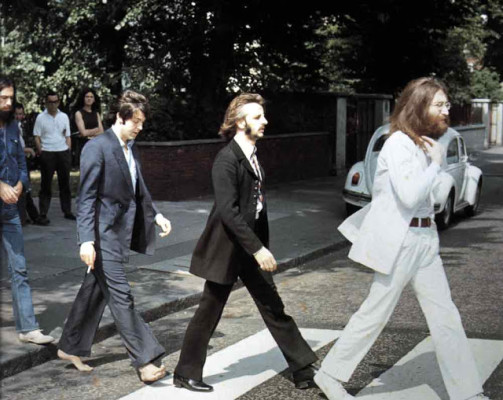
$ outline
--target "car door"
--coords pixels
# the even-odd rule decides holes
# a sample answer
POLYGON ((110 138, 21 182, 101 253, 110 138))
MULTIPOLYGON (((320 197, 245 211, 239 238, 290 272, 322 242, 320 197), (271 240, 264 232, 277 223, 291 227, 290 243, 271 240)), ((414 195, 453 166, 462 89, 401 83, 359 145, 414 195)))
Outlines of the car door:
POLYGON ((447 163, 446 172, 453 176, 455 188, 454 208, 455 210, 460 201, 462 192, 464 176, 464 169, 461 162, 460 157, 460 147, 459 142, 457 137, 453 137, 450 141, 447 147, 446 158, 446 165, 447 163))
POLYGON ((460 158, 460 168, 462 176, 461 188, 460 193, 460 202, 464 201, 465 197, 465 193, 467 182, 466 175, 467 177, 468 160, 468 156, 464 140, 460 135, 457 139, 458 139, 460 158))

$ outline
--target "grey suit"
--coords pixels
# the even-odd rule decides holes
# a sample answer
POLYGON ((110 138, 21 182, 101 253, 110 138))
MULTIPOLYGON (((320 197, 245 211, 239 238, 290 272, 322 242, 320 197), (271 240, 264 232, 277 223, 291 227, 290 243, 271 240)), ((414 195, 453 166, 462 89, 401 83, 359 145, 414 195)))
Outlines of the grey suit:
POLYGON ((105 305, 108 305, 133 364, 137 368, 148 363, 164 354, 164 350, 134 307, 134 301, 125 273, 123 263, 128 261, 130 249, 147 254, 153 254, 155 243, 155 232, 154 217, 157 212, 143 179, 138 155, 134 145, 132 149, 137 168, 137 179, 136 190, 133 190, 131 175, 120 142, 111 129, 87 143, 83 150, 81 158, 81 176, 78 199, 77 227, 79 244, 90 241, 94 242, 97 255, 94 270, 86 276, 73 305, 59 343, 59 348, 69 354, 88 357, 105 305))

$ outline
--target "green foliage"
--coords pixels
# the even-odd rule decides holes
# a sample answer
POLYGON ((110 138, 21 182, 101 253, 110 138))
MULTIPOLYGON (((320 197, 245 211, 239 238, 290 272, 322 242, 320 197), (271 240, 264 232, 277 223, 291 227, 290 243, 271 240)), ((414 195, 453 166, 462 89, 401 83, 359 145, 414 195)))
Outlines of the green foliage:
POLYGON ((475 70, 471 76, 471 94, 470 92, 472 98, 487 98, 496 101, 503 101, 503 91, 501 83, 501 78, 497 72, 488 68, 484 68, 480 70, 475 70))

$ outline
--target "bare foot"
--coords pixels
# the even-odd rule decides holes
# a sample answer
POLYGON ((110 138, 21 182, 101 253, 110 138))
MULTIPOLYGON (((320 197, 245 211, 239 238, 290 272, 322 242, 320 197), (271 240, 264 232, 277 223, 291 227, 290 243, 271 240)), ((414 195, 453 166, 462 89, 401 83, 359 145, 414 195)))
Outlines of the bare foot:
POLYGON ((151 383, 156 381, 162 378, 166 375, 166 370, 164 365, 157 367, 154 364, 150 363, 139 368, 139 372, 140 378, 143 382, 147 383, 151 383))
POLYGON ((80 371, 85 372, 89 372, 93 370, 93 367, 90 366, 86 364, 84 364, 79 356, 71 355, 68 354, 59 349, 58 348, 57 356, 61 359, 69 361, 80 371))

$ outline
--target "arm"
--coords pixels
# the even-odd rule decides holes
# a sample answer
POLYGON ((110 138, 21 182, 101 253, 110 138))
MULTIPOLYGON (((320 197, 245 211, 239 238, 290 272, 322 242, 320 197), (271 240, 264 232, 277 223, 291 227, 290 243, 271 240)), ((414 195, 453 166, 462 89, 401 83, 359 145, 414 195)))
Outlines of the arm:
POLYGON ((79 194, 77 200, 78 207, 77 220, 77 225, 79 244, 86 242, 95 242, 95 209, 98 196, 98 190, 104 162, 102 149, 92 141, 85 146, 81 156, 79 194))
POLYGON ((69 119, 67 115, 65 113, 65 128, 64 132, 67 146, 71 151, 71 133, 69 119))
POLYGON ((93 137, 97 135, 98 134, 103 132, 103 128, 101 124, 101 121, 98 114, 98 120, 99 126, 98 128, 88 129, 85 128, 85 125, 80 111, 75 112, 75 122, 77 126, 79 133, 84 137, 93 137))
POLYGON ((429 166, 424 170, 419 170, 413 160, 415 156, 416 146, 401 140, 395 140, 387 146, 387 150, 383 152, 384 159, 379 160, 379 162, 385 162, 389 171, 392 186, 400 202, 407 208, 411 209, 415 208, 425 201, 430 194, 436 177, 440 169, 440 165, 436 162, 431 162, 429 166))
POLYGON ((100 134, 104 132, 104 129, 102 123, 101 117, 99 113, 97 113, 98 124, 98 128, 97 128, 98 130, 96 134, 96 135, 100 134))
POLYGON ((41 137, 40 139, 41 133, 41 124, 39 116, 37 116, 34 127, 33 132, 35 139, 36 153, 40 155, 42 150, 41 147, 41 137))
POLYGON ((249 255, 253 255, 259 251, 263 246, 260 240, 246 222, 239 210, 239 190, 236 164, 231 161, 221 157, 215 161, 212 170, 212 178, 215 197, 216 209, 221 217, 223 223, 233 234, 239 243, 249 255))
MULTIPOLYGON (((16 157, 18 165, 19 173, 19 180, 14 188, 19 192, 18 196, 21 195, 22 189, 29 187, 29 183, 27 167, 26 162, 26 157, 25 157, 23 145, 20 140, 17 142, 16 157)), ((19 138, 19 133, 18 136, 19 138)))

